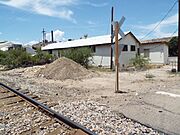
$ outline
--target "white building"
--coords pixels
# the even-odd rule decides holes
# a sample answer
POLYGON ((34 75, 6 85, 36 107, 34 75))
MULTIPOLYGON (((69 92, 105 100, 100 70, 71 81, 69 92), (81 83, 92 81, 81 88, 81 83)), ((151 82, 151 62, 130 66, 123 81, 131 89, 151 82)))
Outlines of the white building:
POLYGON ((7 51, 13 49, 19 48, 23 48, 27 51, 26 52, 32 55, 35 55, 36 53, 34 49, 33 50, 32 46, 28 45, 24 46, 21 45, 23 44, 11 43, 13 42, 3 41, 5 42, 0 42, 0 50, 3 51, 7 51))
POLYGON ((17 48, 21 48, 23 46, 20 44, 15 44, 11 42, 6 41, 4 42, 0 42, 0 50, 5 51, 7 51, 11 49, 17 48))
MULTIPOLYGON (((81 39, 70 41, 57 43, 53 43, 48 45, 44 47, 42 47, 42 50, 47 51, 52 54, 58 57, 62 56, 61 55, 59 50, 68 49, 68 48, 87 47, 91 47, 94 52, 93 59, 93 65, 98 66, 109 67, 111 62, 111 36, 109 35, 105 35, 103 36, 92 37, 85 39, 81 39)), ((120 50, 124 50, 120 53, 119 59, 119 62, 121 66, 128 66, 131 58, 134 58, 138 52, 140 43, 137 39, 131 32, 128 32, 124 35, 126 36, 122 39, 119 35, 119 39, 121 46, 123 45, 124 47, 120 50)))
POLYGON ((155 64, 168 64, 168 55, 169 57, 168 47, 167 43, 171 40, 172 37, 166 37, 168 38, 163 38, 153 39, 149 40, 141 41, 140 50, 140 54, 150 59, 150 63, 155 64))

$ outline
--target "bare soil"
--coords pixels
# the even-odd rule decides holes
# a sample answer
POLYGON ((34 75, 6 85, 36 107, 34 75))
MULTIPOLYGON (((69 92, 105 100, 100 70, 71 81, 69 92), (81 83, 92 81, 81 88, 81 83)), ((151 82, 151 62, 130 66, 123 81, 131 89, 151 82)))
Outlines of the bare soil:
MULTIPOLYGON (((178 126, 180 126, 180 122, 177 121, 180 117, 180 99, 171 97, 167 95, 157 95, 156 92, 158 91, 169 92, 175 94, 180 95, 180 74, 174 74, 170 73, 171 67, 169 66, 165 66, 160 68, 143 71, 120 72, 120 90, 126 92, 122 94, 115 92, 115 72, 105 72, 93 71, 97 72, 98 76, 94 76, 86 78, 80 79, 66 79, 66 77, 59 76, 57 77, 57 73, 53 74, 49 73, 46 78, 45 76, 37 77, 37 75, 41 69, 42 73, 47 72, 48 67, 52 70, 57 67, 36 66, 38 67, 33 67, 16 69, 8 71, 0 71, 0 80, 6 82, 13 82, 15 86, 24 89, 28 89, 39 95, 53 100, 60 103, 67 102, 77 101, 82 100, 92 100, 104 104, 108 106, 114 111, 122 113, 127 116, 140 122, 144 124, 150 125, 151 127, 159 129, 168 133, 180 133, 178 126), (166 121, 162 125, 162 120, 166 121), (50 78, 55 77, 55 80, 50 78), (172 123, 170 121, 176 121, 172 123), (154 121, 157 119, 158 121, 154 121)), ((78 70, 78 72, 82 72, 82 75, 85 75, 90 72, 92 73, 92 71, 86 71, 82 70, 78 70)), ((66 69, 65 69, 60 72, 64 75, 66 69)), ((75 71, 77 69, 72 67, 71 70, 75 71)))
POLYGON ((70 79, 80 79, 84 78, 88 76, 91 76, 92 78, 93 73, 92 73, 83 67, 79 64, 67 58, 63 57, 64 58, 60 58, 54 61, 54 62, 47 65, 43 68, 41 69, 37 72, 37 76, 39 76, 43 77, 47 79, 61 80, 70 79))

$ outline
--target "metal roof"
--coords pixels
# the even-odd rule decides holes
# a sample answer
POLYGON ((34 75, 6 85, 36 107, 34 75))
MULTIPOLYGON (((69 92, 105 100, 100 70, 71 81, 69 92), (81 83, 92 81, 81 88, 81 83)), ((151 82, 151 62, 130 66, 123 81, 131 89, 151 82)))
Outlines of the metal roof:
POLYGON ((1 42, 0 44, 0 48, 7 47, 5 46, 9 47, 12 46, 13 43, 11 42, 1 42))
MULTIPOLYGON (((110 44, 111 42, 111 35, 105 35, 101 36, 91 37, 85 39, 81 39, 70 41, 56 43, 48 44, 47 46, 43 47, 42 46, 42 50, 48 50, 59 49, 72 48, 76 47, 91 46, 97 45, 110 44)), ((125 32, 125 35, 129 34, 131 32, 125 32)), ((120 35, 119 34, 119 39, 121 39, 120 35)))
POLYGON ((174 37, 167 37, 163 38, 159 38, 147 40, 141 41, 141 44, 144 45, 148 44, 161 43, 167 43, 174 37))

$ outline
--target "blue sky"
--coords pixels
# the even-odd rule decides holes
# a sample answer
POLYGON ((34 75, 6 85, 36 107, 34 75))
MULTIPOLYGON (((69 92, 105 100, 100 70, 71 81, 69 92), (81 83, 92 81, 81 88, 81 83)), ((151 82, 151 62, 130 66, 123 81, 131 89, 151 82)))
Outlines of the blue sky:
MULTIPOLYGON (((111 7, 114 6, 115 12, 115 20, 120 20, 121 16, 125 16, 126 20, 122 27, 123 31, 132 31, 137 38, 141 39, 150 31, 154 28, 165 15, 175 2, 177 0, 0 0, 0 41, 6 40, 11 41, 23 43, 34 43, 39 41, 43 38, 41 32, 44 27, 46 31, 48 40, 50 37, 49 31, 54 30, 56 40, 66 40, 70 38, 77 39, 87 33, 89 37, 93 36, 109 34, 110 32, 110 15, 111 7)), ((154 32, 145 38, 145 39, 162 37, 171 36, 173 32, 177 29, 178 15, 178 5, 176 2, 176 5, 173 9, 168 15, 165 19, 154 32)), ((176 33, 173 35, 177 35, 177 31, 176 33)))

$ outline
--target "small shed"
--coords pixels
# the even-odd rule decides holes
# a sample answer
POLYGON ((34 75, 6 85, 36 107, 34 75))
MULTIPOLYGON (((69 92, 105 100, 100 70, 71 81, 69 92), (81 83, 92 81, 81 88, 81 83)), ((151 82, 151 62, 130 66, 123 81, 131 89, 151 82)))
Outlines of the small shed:
POLYGON ((169 54, 167 53, 169 53, 168 48, 168 43, 171 39, 173 37, 168 37, 164 38, 160 38, 148 40, 141 41, 140 48, 140 54, 150 59, 150 63, 155 64, 168 64, 168 58, 169 54))

